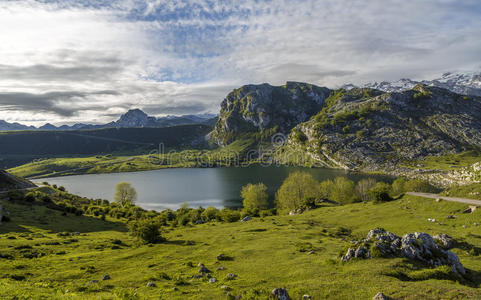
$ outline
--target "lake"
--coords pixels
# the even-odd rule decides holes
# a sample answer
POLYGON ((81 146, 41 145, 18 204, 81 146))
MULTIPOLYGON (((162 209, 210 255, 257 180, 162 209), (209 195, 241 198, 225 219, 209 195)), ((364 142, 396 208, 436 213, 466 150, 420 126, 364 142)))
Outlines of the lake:
POLYGON ((388 182, 393 181, 390 177, 347 172, 342 170, 319 168, 309 168, 280 166, 262 167, 261 165, 241 168, 185 168, 123 173, 101 174, 92 174, 50 178, 35 180, 36 184, 45 181, 59 186, 63 186, 71 193, 90 198, 112 200, 117 182, 128 181, 137 190, 138 196, 137 205, 147 209, 161 210, 166 209, 178 209, 185 201, 191 207, 203 207, 214 206, 219 208, 226 207, 241 207, 240 188, 249 183, 256 183, 263 182, 267 187, 272 202, 275 193, 289 173, 300 170, 308 172, 318 180, 332 179, 338 176, 345 176, 354 181, 369 177, 388 182))

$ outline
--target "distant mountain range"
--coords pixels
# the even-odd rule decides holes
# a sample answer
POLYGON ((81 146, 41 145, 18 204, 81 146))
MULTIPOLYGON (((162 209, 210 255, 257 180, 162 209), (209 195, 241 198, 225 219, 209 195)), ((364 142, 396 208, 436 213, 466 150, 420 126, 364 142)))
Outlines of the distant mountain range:
MULTIPOLYGON (((459 94, 477 96, 481 96, 481 72, 459 73, 453 73, 449 72, 444 74, 438 79, 417 81, 405 78, 391 82, 386 81, 370 83, 363 85, 362 87, 375 89, 387 92, 400 92, 409 90, 421 83, 427 86, 430 86, 443 88, 459 94)), ((351 84, 343 85, 343 88, 348 89, 359 87, 351 84)))
POLYGON ((148 115, 140 109, 132 109, 120 116, 119 120, 105 124, 98 125, 78 123, 71 126, 66 125, 56 126, 49 123, 39 127, 28 126, 17 123, 9 123, 0 119, 0 131, 36 130, 49 131, 85 130, 86 129, 119 128, 159 128, 183 125, 187 125, 200 124, 213 126, 216 121, 216 115, 212 114, 185 115, 179 116, 169 116, 157 118, 148 115))

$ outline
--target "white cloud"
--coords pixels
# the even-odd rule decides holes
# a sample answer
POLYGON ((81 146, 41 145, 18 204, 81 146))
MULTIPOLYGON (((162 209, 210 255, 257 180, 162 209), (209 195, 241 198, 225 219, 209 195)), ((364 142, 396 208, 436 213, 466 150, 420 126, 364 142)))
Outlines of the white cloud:
POLYGON ((72 1, 47 4, 33 1, 0 2, 0 119, 38 125, 46 120, 56 123, 87 121, 107 122, 130 107, 141 107, 154 114, 190 113, 217 110, 221 100, 231 89, 242 84, 267 82, 278 85, 288 80, 304 81, 331 87, 350 82, 358 83, 377 80, 394 80, 402 77, 429 78, 449 70, 480 68, 481 64, 481 6, 478 1, 395 0, 349 1, 345 0, 253 1, 163 0, 141 1, 72 1), (16 108, 10 101, 22 95, 16 108), (63 96, 44 99, 52 95, 63 96))

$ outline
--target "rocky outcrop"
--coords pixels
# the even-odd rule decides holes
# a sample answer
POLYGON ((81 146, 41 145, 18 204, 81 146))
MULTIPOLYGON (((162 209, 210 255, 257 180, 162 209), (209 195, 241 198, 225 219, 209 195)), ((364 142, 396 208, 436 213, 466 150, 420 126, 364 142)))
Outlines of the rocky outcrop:
POLYGON ((369 232, 366 239, 357 242, 347 250, 346 254, 340 259, 345 262, 354 258, 367 259, 373 256, 392 257, 402 257, 414 260, 420 261, 434 267, 444 265, 450 266, 454 274, 461 276, 465 275, 466 271, 456 254, 441 247, 435 241, 436 239, 442 243, 446 242, 447 246, 451 246, 453 241, 448 235, 439 235, 434 238, 428 234, 419 232, 405 234, 402 238, 383 229, 374 229, 369 232))
POLYGON ((323 105, 324 101, 329 95, 331 91, 329 89, 305 83, 292 82, 288 82, 282 86, 272 86, 268 84, 254 85, 245 85, 229 93, 222 103, 219 118, 212 133, 210 135, 211 140, 218 145, 226 145, 243 135, 247 133, 255 133, 264 132, 269 129, 271 133, 279 132, 284 133, 288 133, 290 129, 302 122, 307 121, 310 117, 319 112, 323 105))
POLYGON ((376 90, 364 89, 339 90, 332 93, 319 113, 308 121, 300 124, 291 131, 286 147, 286 151, 302 151, 323 166, 364 171, 372 171, 399 172, 399 164, 405 161, 420 160, 427 156, 456 153, 481 146, 481 98, 462 96, 440 88, 418 85, 412 90, 396 93, 384 93, 376 90))

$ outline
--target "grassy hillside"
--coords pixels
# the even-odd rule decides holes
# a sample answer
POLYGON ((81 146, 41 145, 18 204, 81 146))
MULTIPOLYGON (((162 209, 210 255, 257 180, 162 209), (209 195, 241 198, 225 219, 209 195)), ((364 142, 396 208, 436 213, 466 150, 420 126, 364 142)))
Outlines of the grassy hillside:
POLYGON ((10 166, 35 159, 63 156, 79 156, 105 154, 117 152, 135 152, 142 151, 147 153, 158 148, 161 143, 168 149, 178 149, 205 146, 204 136, 210 131, 211 127, 203 125, 185 125, 165 128, 115 128, 92 130, 66 131, 24 131, 0 132, 0 166, 10 166))
POLYGON ((224 223, 216 221, 203 224, 163 228, 167 242, 153 245, 139 245, 129 234, 124 220, 69 215, 41 206, 28 206, 7 202, 3 203, 12 221, 0 225, 0 294, 4 297, 59 299, 226 299, 225 285, 229 287, 231 295, 242 295, 242 299, 265 299, 273 288, 285 286, 294 300, 307 293, 314 299, 370 299, 379 291, 397 299, 480 299, 481 259, 478 255, 481 244, 481 228, 473 224, 481 219, 479 210, 471 214, 462 214, 465 205, 406 196, 399 200, 382 204, 364 203, 319 208, 295 216, 269 216, 245 222, 224 223), (468 279, 460 281, 442 267, 430 268, 398 258, 378 258, 340 263, 339 252, 353 239, 364 237, 369 230, 378 227, 382 227, 399 235, 420 230, 429 234, 446 233, 461 242, 453 250, 468 270, 468 279), (193 278, 198 272, 200 261, 212 271, 211 275, 219 280, 210 284, 206 278, 193 278), (216 255, 224 253, 231 260, 217 261, 216 255), (227 280, 227 273, 238 275, 234 280, 227 280), (147 282, 154 282, 157 287, 146 287, 147 282), (450 214, 458 215, 456 219, 445 219, 450 214), (112 279, 103 281, 104 274, 109 274, 112 279), (437 222, 428 222, 427 218, 435 218, 437 222))

